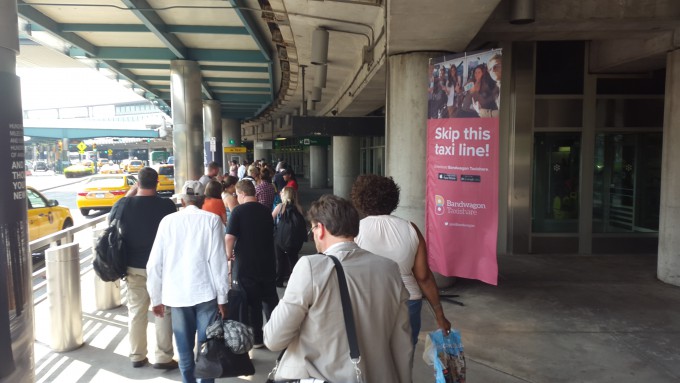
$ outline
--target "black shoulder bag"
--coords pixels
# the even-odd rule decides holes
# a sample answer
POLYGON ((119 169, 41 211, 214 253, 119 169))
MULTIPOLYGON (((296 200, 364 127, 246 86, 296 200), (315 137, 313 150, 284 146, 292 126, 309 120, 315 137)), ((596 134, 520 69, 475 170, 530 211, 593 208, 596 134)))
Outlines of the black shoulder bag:
MULTIPOLYGON (((356 327, 353 318, 353 310, 344 271, 340 261, 336 257, 331 255, 326 255, 334 262, 336 273, 337 273, 341 299, 343 310, 343 314, 346 330, 350 351, 350 359, 354 367, 356 375, 356 383, 363 383, 362 374, 359 365, 361 359, 358 344, 356 333, 356 327)), ((269 374, 266 383, 290 383, 299 382, 299 379, 287 380, 273 380, 279 364, 286 350, 284 349, 280 354, 277 359, 275 366, 269 374)))
POLYGON ((121 223, 123 213, 130 198, 124 197, 119 203, 115 215, 111 217, 109 226, 101 233, 93 250, 94 256, 92 263, 95 272, 103 281, 112 282, 126 277, 127 269, 127 256, 124 250, 123 234, 121 223))

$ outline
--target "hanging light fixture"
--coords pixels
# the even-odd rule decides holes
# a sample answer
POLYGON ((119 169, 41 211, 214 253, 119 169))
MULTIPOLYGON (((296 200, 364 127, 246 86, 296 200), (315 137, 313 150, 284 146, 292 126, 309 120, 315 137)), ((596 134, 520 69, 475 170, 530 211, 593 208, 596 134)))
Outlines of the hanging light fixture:
POLYGON ((327 65, 317 65, 313 68, 315 68, 314 81, 314 87, 323 88, 327 87, 326 86, 327 74, 327 65))
POLYGON ((327 64, 328 52, 329 37, 329 33, 326 29, 318 28, 313 31, 312 41, 311 64, 316 65, 323 65, 327 64))
POLYGON ((535 0, 512 0, 510 10, 510 24, 527 24, 535 22, 535 0))
POLYGON ((322 88, 314 86, 312 90, 310 99, 315 102, 317 102, 321 101, 322 93, 322 88))

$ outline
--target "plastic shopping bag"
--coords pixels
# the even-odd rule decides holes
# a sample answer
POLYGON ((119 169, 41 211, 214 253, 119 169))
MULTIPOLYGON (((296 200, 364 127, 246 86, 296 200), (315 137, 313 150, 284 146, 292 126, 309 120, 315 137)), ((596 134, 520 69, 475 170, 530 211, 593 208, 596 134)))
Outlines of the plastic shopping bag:
POLYGON ((425 347, 426 352, 423 355, 424 360, 429 364, 434 364, 436 383, 466 383, 466 365, 463 347, 460 334, 457 330, 452 329, 446 337, 441 330, 429 332, 425 347))

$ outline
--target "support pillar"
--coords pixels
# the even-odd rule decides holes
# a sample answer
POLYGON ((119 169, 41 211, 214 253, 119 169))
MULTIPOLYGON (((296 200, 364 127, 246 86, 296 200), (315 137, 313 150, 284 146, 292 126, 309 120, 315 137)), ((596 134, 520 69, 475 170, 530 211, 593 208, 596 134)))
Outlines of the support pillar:
POLYGON ((333 139, 333 194, 343 198, 349 199, 352 185, 359 173, 360 169, 360 137, 336 136, 333 139))
MULTIPOLYGON (((222 147, 224 148, 241 146, 241 129, 239 121, 235 119, 228 119, 224 118, 221 120, 222 126, 221 134, 222 136, 222 147)), ((225 153, 223 148, 222 150, 223 164, 226 172, 228 168, 228 164, 232 157, 239 157, 239 163, 242 163, 246 158, 245 153, 225 153)))
POLYGON ((28 240, 25 173, 25 158, 24 133, 21 102, 20 81, 16 73, 16 56, 19 51, 17 0, 0 0, 0 90, 0 170, 0 174, 4 180, 12 180, 2 184, 0 195, 0 383, 26 383, 35 381, 34 362, 34 341, 31 263, 31 255, 28 249, 28 240))
POLYGON ((259 140, 254 143, 254 160, 260 160, 265 159, 268 163, 271 162, 271 155, 273 147, 273 141, 269 141, 259 140))
POLYGON ((680 153, 676 149, 680 143, 680 48, 667 53, 664 116, 660 208, 658 259, 657 275, 660 280, 671 285, 680 286, 680 238, 677 234, 677 229, 680 224, 680 195, 677 191, 680 186, 680 153))
POLYGON ((327 151, 327 146, 323 145, 318 146, 314 145, 310 147, 310 188, 327 188, 327 162, 328 158, 327 151))
MULTIPOLYGON (((222 156, 219 150, 221 149, 222 145, 221 141, 222 139, 221 130, 222 124, 221 117, 220 104, 218 100, 207 100, 203 102, 203 125, 204 147, 208 150, 205 150, 205 165, 215 160, 225 172, 225 167, 222 161, 222 156), (211 139, 214 139, 215 143, 214 150, 211 149, 211 139)), ((228 173, 228 166, 226 170, 228 173)))
POLYGON ((175 190, 180 190, 187 180, 197 180, 203 175, 203 124, 201 90, 201 75, 198 63, 194 61, 182 60, 172 60, 171 65, 171 91, 173 123, 174 127, 173 136, 173 150, 175 158, 175 190))
POLYGON ((386 107, 386 176, 391 176, 400 187, 400 203, 394 214, 404 219, 414 222, 425 233, 425 188, 426 168, 427 88, 428 59, 441 54, 434 52, 417 52, 390 56, 388 60, 388 79, 386 107))

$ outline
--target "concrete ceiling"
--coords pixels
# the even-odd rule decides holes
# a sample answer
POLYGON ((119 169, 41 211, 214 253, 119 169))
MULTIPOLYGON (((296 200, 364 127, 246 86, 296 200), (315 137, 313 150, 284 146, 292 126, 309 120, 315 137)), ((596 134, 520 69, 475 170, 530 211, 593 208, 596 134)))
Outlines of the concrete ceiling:
POLYGON ((86 65, 111 70, 114 76, 131 81, 138 94, 170 102, 169 62, 173 59, 197 60, 202 68, 204 98, 221 100, 223 116, 241 119, 245 125, 255 125, 300 112, 303 98, 301 66, 306 66, 304 99, 308 99, 319 69, 310 63, 313 30, 325 28, 330 33, 326 86, 311 115, 363 116, 384 106, 387 56, 418 51, 457 52, 499 45, 499 41, 591 40, 591 70, 605 72, 645 71, 662 67, 666 51, 679 45, 680 0, 535 0, 535 23, 523 25, 509 24, 511 0, 194 0, 72 0, 67 3, 58 3, 48 0, 19 0, 20 36, 29 45, 23 45, 19 65, 54 67, 86 65), (34 46, 31 40, 51 48, 34 46))

